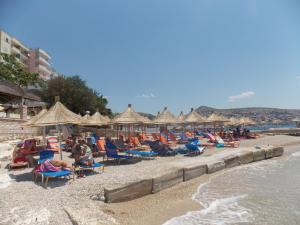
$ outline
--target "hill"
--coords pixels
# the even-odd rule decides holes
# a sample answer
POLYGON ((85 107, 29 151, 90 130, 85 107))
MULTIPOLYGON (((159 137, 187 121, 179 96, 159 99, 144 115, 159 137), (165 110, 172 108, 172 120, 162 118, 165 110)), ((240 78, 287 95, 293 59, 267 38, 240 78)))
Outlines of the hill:
POLYGON ((284 122, 289 122, 296 117, 300 117, 300 110, 298 109, 289 109, 271 108, 257 107, 241 108, 223 109, 219 109, 205 106, 201 106, 196 109, 196 111, 201 114, 205 116, 209 116, 210 114, 215 113, 221 114, 227 117, 239 117, 246 116, 251 118, 256 121, 271 121, 277 119, 281 120, 284 122))

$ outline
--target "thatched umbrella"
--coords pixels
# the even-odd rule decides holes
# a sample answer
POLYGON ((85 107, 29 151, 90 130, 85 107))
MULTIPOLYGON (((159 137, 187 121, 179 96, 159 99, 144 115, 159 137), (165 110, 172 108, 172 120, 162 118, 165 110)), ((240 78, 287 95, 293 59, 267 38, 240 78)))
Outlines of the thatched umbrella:
POLYGON ((38 114, 30 119, 30 120, 23 124, 23 126, 31 126, 33 124, 47 112, 47 109, 42 109, 38 114))
POLYGON ((229 122, 229 119, 221 115, 219 115, 214 113, 212 114, 207 118, 206 122, 213 124, 213 126, 215 131, 215 128, 217 124, 224 124, 225 122, 229 122))
POLYGON ((81 125, 88 126, 99 126, 106 125, 108 124, 107 119, 98 112, 95 113, 95 114, 87 118, 84 118, 81 123, 81 125))
POLYGON ((120 114, 115 117, 112 121, 113 124, 120 125, 127 125, 129 134, 130 134, 130 125, 139 125, 145 123, 146 120, 147 119, 136 112, 135 112, 131 104, 128 104, 128 106, 126 110, 120 114))
POLYGON ((177 123, 180 123, 178 124, 183 123, 185 122, 185 116, 182 110, 180 114, 177 118, 177 123))
POLYGON ((250 118, 248 117, 241 117, 240 120, 240 124, 245 125, 243 126, 248 125, 252 125, 256 124, 256 122, 250 118))
POLYGON ((240 125, 240 120, 234 117, 232 117, 228 120, 230 121, 226 123, 227 125, 232 126, 236 126, 240 125))
POLYGON ((175 124, 177 123, 177 119, 176 118, 172 113, 168 111, 167 107, 165 107, 163 111, 157 115, 157 116, 153 121, 152 120, 153 124, 162 125, 175 124))
POLYGON ((185 118, 184 122, 188 124, 192 125, 193 129, 195 129, 195 127, 197 124, 201 124, 205 122, 207 120, 198 113, 193 109, 195 108, 191 108, 191 112, 185 116, 185 118))
MULTIPOLYGON (((67 109, 63 104, 58 101, 51 108, 38 119, 35 122, 30 125, 33 126, 41 127, 52 126, 57 126, 67 124, 80 124, 82 120, 82 118, 78 115, 67 109)), ((60 148, 60 144, 59 142, 59 146, 61 157, 62 160, 62 152, 60 148)), ((59 140, 60 142, 60 137, 59 140)))

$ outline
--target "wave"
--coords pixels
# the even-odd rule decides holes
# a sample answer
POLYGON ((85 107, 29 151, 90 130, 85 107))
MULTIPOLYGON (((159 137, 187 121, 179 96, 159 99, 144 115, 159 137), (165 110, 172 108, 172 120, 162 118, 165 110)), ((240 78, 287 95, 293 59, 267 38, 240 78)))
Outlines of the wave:
POLYGON ((244 207, 239 204, 239 200, 248 196, 246 195, 240 195, 221 199, 217 199, 212 202, 205 208, 199 211, 189 212, 182 216, 174 218, 163 224, 166 225, 221 225, 241 223, 252 222, 252 215, 250 210, 244 207))

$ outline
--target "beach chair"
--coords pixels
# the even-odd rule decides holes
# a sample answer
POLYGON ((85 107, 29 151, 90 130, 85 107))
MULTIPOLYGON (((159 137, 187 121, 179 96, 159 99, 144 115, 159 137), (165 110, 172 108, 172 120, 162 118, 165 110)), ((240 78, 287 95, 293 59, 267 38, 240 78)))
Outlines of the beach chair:
POLYGON ((155 152, 151 151, 145 151, 131 150, 127 150, 125 153, 129 155, 135 155, 143 157, 155 157, 159 155, 155 152))
POLYGON ((47 149, 50 150, 54 151, 55 152, 59 152, 60 148, 58 140, 59 139, 55 136, 49 136, 51 137, 46 137, 47 143, 47 149))
POLYGON ((99 162, 93 162, 93 164, 89 165, 84 165, 76 163, 73 164, 74 167, 74 171, 79 173, 80 174, 85 171, 94 171, 94 173, 96 169, 98 169, 102 171, 103 173, 104 171, 104 164, 99 162))
POLYGON ((240 141, 225 142, 221 137, 217 136, 216 137, 216 147, 231 147, 235 148, 239 147, 240 143, 240 141))
POLYGON ((122 159, 127 160, 129 160, 133 158, 132 156, 124 155, 122 155, 118 154, 117 148, 112 142, 106 141, 106 148, 105 146, 106 156, 107 160, 111 158, 112 159, 113 159, 118 162, 119 165, 120 163, 120 162, 122 159))
POLYGON ((21 161, 23 162, 19 161, 21 162, 13 162, 9 163, 8 167, 10 171, 11 170, 25 168, 29 168, 29 163, 26 161, 21 161))
POLYGON ((42 150, 44 151, 40 151, 39 156, 40 156, 38 160, 38 164, 40 164, 44 162, 44 161, 48 159, 50 160, 54 158, 54 152, 51 150, 42 150))
POLYGON ((72 174, 73 176, 73 180, 75 179, 73 171, 67 170, 62 170, 60 171, 39 172, 34 172, 34 180, 36 183, 37 177, 39 174, 42 178, 42 184, 43 184, 46 189, 48 185, 49 178, 58 178, 62 177, 64 178, 69 177, 69 179, 72 174))
POLYGON ((185 155, 186 156, 196 156, 200 155, 205 152, 206 148, 207 147, 201 146, 201 145, 200 141, 195 141, 191 142, 185 145, 188 151, 185 155))
POLYGON ((159 140, 160 139, 157 134, 153 133, 151 134, 154 141, 159 140))

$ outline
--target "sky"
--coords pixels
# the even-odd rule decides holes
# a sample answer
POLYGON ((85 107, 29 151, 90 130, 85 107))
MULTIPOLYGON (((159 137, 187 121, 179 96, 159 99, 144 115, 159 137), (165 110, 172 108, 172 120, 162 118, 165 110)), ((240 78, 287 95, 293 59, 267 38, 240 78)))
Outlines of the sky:
POLYGON ((22 41, 26 46, 43 48, 51 55, 53 67, 60 73, 68 76, 79 75, 93 88, 108 98, 110 108, 116 112, 124 111, 128 103, 132 103, 136 111, 154 114, 165 106, 177 114, 181 111, 188 112, 190 108, 204 105, 221 108, 251 107, 255 106, 289 108, 300 108, 300 0, 143 0, 9 0, 0 0, 0 28, 22 41))

